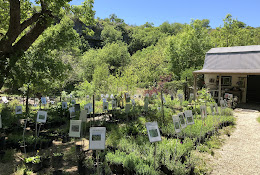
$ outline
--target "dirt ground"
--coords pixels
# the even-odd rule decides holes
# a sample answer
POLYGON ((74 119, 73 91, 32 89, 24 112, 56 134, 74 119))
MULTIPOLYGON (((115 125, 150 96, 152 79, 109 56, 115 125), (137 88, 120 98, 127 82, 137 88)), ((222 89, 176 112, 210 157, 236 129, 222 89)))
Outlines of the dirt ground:
POLYGON ((257 122, 256 118, 260 116, 259 110, 254 110, 257 108, 245 109, 237 108, 239 109, 235 109, 234 114, 237 118, 236 124, 236 128, 229 138, 226 140, 224 145, 219 149, 215 150, 215 155, 211 158, 210 162, 213 170, 211 174, 214 175, 227 175, 225 174, 234 175, 255 175, 260 174, 260 133, 260 123, 257 122))

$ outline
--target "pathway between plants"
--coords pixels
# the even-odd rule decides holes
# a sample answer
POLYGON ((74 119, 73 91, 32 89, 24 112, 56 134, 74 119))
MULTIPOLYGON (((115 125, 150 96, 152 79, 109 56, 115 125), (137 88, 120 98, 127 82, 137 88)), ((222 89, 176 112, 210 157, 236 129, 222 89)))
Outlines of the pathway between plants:
POLYGON ((228 174, 237 175, 255 175, 260 173, 260 123, 258 123, 256 119, 260 114, 258 111, 250 110, 238 109, 233 113, 237 118, 236 124, 237 122, 236 128, 229 138, 225 142, 221 149, 215 150, 215 154, 213 162, 213 168, 212 175, 224 175, 228 174))

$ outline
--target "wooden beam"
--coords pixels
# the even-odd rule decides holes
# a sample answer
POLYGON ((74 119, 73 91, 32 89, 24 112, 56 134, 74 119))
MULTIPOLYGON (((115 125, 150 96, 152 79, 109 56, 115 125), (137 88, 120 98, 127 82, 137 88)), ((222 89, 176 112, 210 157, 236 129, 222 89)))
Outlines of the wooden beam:
POLYGON ((194 100, 196 100, 197 96, 197 74, 193 74, 194 76, 194 92, 193 90, 194 96, 194 100))
POLYGON ((218 99, 218 103, 220 104, 221 90, 221 74, 219 74, 219 88, 218 86, 219 90, 218 99))

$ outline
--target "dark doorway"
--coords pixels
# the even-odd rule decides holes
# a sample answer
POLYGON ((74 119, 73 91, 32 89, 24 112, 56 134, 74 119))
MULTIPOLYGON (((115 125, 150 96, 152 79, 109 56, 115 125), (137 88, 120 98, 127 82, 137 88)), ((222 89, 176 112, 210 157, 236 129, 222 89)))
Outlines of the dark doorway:
POLYGON ((247 103, 260 103, 260 75, 249 75, 247 78, 247 103))

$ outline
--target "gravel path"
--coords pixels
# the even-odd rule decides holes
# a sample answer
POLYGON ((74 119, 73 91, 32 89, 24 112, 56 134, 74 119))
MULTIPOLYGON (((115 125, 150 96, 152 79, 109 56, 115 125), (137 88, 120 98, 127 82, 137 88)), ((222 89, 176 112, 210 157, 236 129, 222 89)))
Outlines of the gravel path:
POLYGON ((235 110, 234 116, 237 116, 237 122, 236 128, 229 138, 222 147, 221 149, 215 150, 216 156, 212 163, 213 163, 213 168, 212 175, 225 175, 229 174, 234 175, 260 175, 260 123, 257 122, 256 119, 260 114, 258 111, 250 110, 239 110, 235 110))

